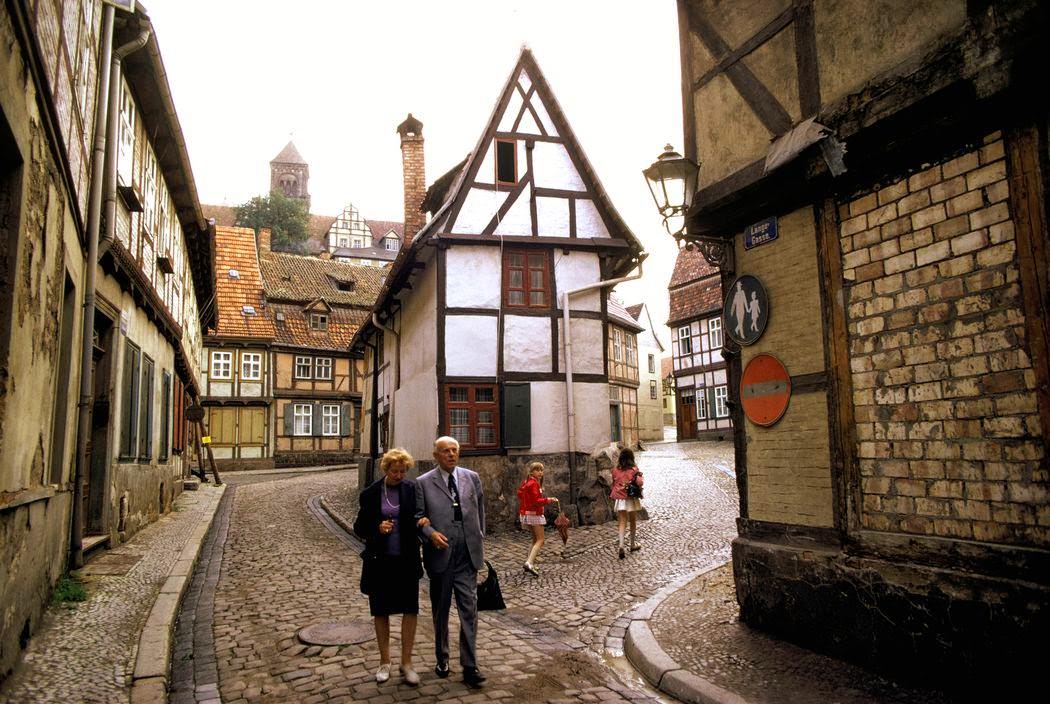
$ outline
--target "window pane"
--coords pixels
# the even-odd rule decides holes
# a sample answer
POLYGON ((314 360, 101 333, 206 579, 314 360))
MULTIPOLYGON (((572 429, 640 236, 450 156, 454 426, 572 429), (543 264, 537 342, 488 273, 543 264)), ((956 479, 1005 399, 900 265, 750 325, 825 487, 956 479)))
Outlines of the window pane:
POLYGON ((494 390, 491 388, 477 388, 475 391, 475 402, 480 403, 490 403, 494 401, 494 390))
POLYGON ((469 428, 465 426, 453 426, 451 430, 451 437, 455 438, 461 445, 469 445, 470 441, 469 432, 469 428))
POLYGON ((530 269, 529 275, 530 281, 530 289, 543 289, 543 271, 541 270, 530 269))
POLYGON ((509 286, 512 288, 523 288, 523 271, 519 269, 512 269, 509 273, 509 286))
POLYGON ((495 445, 495 433, 494 428, 487 426, 483 426, 478 428, 477 432, 479 445, 495 445))
POLYGON ((492 422, 493 415, 492 411, 479 411, 477 416, 479 424, 491 424, 492 422))
POLYGON ((525 263, 525 255, 518 253, 509 253, 509 263, 511 267, 524 267, 525 263))
POLYGON ((469 424, 469 411, 466 409, 450 409, 450 424, 453 426, 465 426, 469 424))
POLYGON ((516 290, 508 291, 508 305, 525 305, 525 296, 524 291, 516 290))
POLYGON ((544 293, 541 291, 532 291, 530 294, 530 305, 538 306, 542 306, 546 304, 544 293))
POLYGON ((452 402, 468 402, 468 389, 465 387, 451 387, 449 390, 449 400, 452 402))
POLYGON ((535 269, 537 268, 542 269, 544 265, 544 259, 543 255, 537 254, 529 254, 528 259, 530 269, 535 269))

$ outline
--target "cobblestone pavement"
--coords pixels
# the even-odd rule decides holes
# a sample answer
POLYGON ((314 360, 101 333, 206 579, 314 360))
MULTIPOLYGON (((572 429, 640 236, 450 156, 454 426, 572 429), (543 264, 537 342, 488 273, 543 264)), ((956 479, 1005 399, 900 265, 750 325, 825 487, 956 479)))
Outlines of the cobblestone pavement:
POLYGON ((794 704, 822 704, 826 702, 845 704, 869 704, 877 702, 900 704, 949 702, 943 693, 906 687, 859 667, 774 639, 739 622, 739 610, 736 602, 731 566, 726 565, 698 577, 664 601, 649 621, 649 625, 661 646, 680 666, 752 702, 790 702, 794 704))
POLYGON ((31 641, 19 665, 0 691, 0 702, 14 704, 33 702, 127 702, 134 659, 140 632, 163 582, 207 505, 202 499, 207 488, 199 492, 183 492, 176 501, 175 510, 140 531, 127 543, 105 553, 89 565, 88 573, 100 563, 116 567, 122 564, 129 567, 125 575, 88 575, 83 578, 90 596, 87 601, 52 606, 47 613, 44 624, 31 641))
MULTIPOLYGON (((573 529, 565 548, 552 530, 539 562, 539 579, 520 572, 529 541, 522 531, 493 536, 486 541, 487 556, 499 572, 508 610, 481 614, 478 641, 480 664, 490 679, 479 692, 465 687, 456 676, 442 681, 431 674, 434 663, 429 607, 423 581, 415 663, 424 680, 419 688, 403 686, 395 673, 390 682, 379 686, 373 678, 379 655, 373 640, 356 646, 306 647, 295 636, 300 627, 332 619, 369 621, 366 598, 358 591, 360 559, 308 511, 307 501, 322 494, 348 519, 354 518, 357 490, 354 472, 338 472, 241 486, 232 494, 228 533, 222 549, 221 568, 214 590, 213 647, 221 700, 228 704, 245 702, 402 701, 478 701, 501 700, 542 702, 657 701, 655 694, 628 673, 617 675, 628 609, 677 577, 727 559, 736 508, 735 498, 721 489, 712 470, 690 458, 724 461, 729 445, 685 446, 658 444, 638 457, 647 479, 645 501, 651 519, 638 526, 643 549, 620 562, 615 554, 616 524, 573 529)), ((181 657, 208 664, 207 646, 195 641, 181 657)), ((205 701, 216 696, 213 690, 195 691, 194 700, 205 701)), ((451 639, 453 670, 459 669, 455 638, 451 639)), ((197 600, 196 635, 205 631, 197 600)), ((213 563, 203 554, 197 571, 206 571, 213 563)), ((218 536, 210 552, 220 549, 218 536)))

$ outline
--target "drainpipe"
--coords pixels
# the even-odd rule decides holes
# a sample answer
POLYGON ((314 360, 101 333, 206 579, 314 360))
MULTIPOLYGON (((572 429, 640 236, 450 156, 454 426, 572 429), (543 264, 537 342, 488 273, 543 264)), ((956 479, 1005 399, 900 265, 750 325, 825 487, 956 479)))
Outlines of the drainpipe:
MULTIPOLYGON (((83 490, 82 483, 91 459, 88 455, 91 407, 93 403, 93 375, 92 364, 96 290, 96 275, 100 241, 100 225, 103 189, 111 169, 114 175, 114 191, 116 162, 115 146, 118 125, 120 61, 125 55, 144 45, 149 33, 115 51, 112 50, 115 7, 105 3, 102 24, 102 34, 99 67, 99 86, 97 95, 87 233, 88 252, 85 262, 85 276, 82 330, 80 397, 78 404, 77 446, 73 482, 73 500, 69 563, 72 569, 83 567, 83 539, 84 531, 83 490)), ((113 217, 109 210, 107 198, 107 236, 112 240, 113 217)))
POLYGON ((371 407, 369 430, 369 446, 370 470, 367 478, 369 483, 373 482, 374 469, 379 456, 377 447, 378 435, 378 424, 377 420, 378 408, 378 379, 379 375, 378 346, 365 341, 365 347, 372 350, 372 368, 371 372, 372 378, 370 399, 371 407))
POLYGON ((395 436, 395 406, 396 390, 398 385, 399 373, 399 358, 400 338, 399 333, 392 328, 384 325, 380 323, 377 314, 372 313, 372 323, 381 330, 389 332, 395 337, 396 343, 393 352, 393 364, 391 388, 390 392, 389 427, 389 439, 392 443, 395 436))
POLYGON ((563 333, 563 355, 565 362, 565 374, 567 409, 568 446, 570 491, 570 502, 577 507, 577 524, 581 522, 582 517, 579 512, 576 493, 576 447, 572 357, 572 348, 569 300, 571 296, 587 291, 609 287, 625 282, 639 279, 643 274, 643 258, 638 261, 637 274, 606 281, 601 281, 566 291, 562 293, 563 333))

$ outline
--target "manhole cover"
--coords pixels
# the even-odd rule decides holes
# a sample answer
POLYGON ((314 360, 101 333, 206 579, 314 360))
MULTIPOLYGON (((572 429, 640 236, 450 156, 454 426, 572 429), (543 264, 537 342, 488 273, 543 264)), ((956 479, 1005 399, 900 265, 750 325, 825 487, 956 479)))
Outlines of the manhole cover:
POLYGON ((300 630, 298 634, 300 641, 306 644, 323 646, 357 644, 372 640, 375 636, 374 629, 371 622, 361 621, 330 621, 311 625, 300 630))

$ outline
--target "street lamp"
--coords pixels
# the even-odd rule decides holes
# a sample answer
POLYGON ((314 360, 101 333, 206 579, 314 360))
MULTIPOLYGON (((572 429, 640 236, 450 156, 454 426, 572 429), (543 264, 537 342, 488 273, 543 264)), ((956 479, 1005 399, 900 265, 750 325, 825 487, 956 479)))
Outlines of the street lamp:
POLYGON ((725 267, 729 250, 724 240, 701 236, 687 236, 685 219, 696 192, 700 166, 696 163, 678 153, 667 143, 662 154, 643 172, 657 208, 663 219, 664 227, 680 246, 685 242, 686 249, 691 249, 694 244, 698 246, 705 259, 714 266, 725 267))

